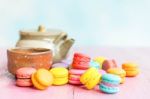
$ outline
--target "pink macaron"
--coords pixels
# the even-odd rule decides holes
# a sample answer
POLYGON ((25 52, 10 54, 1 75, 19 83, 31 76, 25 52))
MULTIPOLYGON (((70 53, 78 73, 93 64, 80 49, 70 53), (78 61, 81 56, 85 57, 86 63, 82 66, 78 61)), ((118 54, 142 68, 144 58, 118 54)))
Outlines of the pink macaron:
POLYGON ((69 72, 69 83, 75 85, 81 85, 80 78, 80 76, 87 70, 75 69, 70 69, 69 72))
POLYGON ((86 70, 74 69, 70 69, 69 72, 69 74, 78 75, 82 75, 86 70))
POLYGON ((32 86, 31 77, 31 76, 35 71, 36 73, 36 69, 31 67, 25 67, 18 69, 16 72, 16 79, 17 77, 16 84, 18 86, 32 86))

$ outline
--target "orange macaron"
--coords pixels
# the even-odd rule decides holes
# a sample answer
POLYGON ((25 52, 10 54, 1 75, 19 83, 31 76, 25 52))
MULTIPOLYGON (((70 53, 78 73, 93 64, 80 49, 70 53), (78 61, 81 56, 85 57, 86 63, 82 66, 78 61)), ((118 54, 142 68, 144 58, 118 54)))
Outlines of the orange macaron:
POLYGON ((115 68, 111 68, 107 70, 107 74, 108 73, 120 76, 121 80, 120 84, 121 82, 121 84, 125 82, 126 72, 126 71, 121 68, 117 68, 119 67, 115 68))
POLYGON ((129 77, 133 77, 138 75, 140 71, 137 64, 136 63, 128 62, 129 63, 124 63, 123 62, 122 67, 126 72, 126 76, 129 77))

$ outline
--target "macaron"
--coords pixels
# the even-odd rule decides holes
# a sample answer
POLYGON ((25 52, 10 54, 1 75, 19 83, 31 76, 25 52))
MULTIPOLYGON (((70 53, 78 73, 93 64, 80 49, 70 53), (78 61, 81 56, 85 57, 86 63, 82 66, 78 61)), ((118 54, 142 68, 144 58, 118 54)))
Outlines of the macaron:
POLYGON ((75 53, 73 59, 73 63, 72 61, 71 67, 75 69, 88 69, 89 68, 89 64, 91 59, 89 56, 79 53, 75 53))
POLYGON ((32 86, 31 76, 35 71, 36 73, 36 69, 31 67, 23 67, 19 69, 16 71, 16 79, 17 77, 16 81, 16 85, 19 86, 23 87, 32 86))
POLYGON ((31 79, 34 86, 36 88, 40 90, 43 90, 47 88, 52 85, 53 81, 53 76, 51 72, 50 72, 46 69, 40 68, 42 69, 38 69, 35 73, 32 74, 32 78, 31 79))
POLYGON ((61 63, 56 63, 52 65, 52 68, 61 67, 68 68, 70 66, 67 64, 63 63, 59 62, 61 63))
POLYGON ((84 86, 88 89, 93 89, 100 81, 101 75, 96 68, 92 67, 93 68, 89 68, 85 73, 82 74, 84 75, 81 75, 80 80, 81 83, 85 85, 84 86))
POLYGON ((81 75, 87 70, 74 69, 70 69, 69 72, 69 83, 75 85, 81 85, 82 83, 81 84, 80 79, 81 75))
POLYGON ((101 57, 96 57, 95 56, 94 61, 99 63, 100 68, 101 70, 102 66, 103 63, 106 59, 107 58, 103 57, 99 56, 101 57))
POLYGON ((118 87, 120 83, 121 78, 119 76, 111 74, 104 74, 103 76, 102 74, 102 79, 100 84, 99 87, 100 90, 105 93, 111 94, 119 92, 119 87, 118 87))
POLYGON ((114 68, 117 67, 117 64, 115 60, 113 59, 111 60, 105 60, 102 65, 102 69, 106 71, 110 68, 114 68))
POLYGON ((100 69, 101 66, 100 65, 98 62, 91 60, 89 66, 92 67, 97 68, 95 69, 100 69))
POLYGON ((107 74, 108 73, 120 76, 121 80, 120 84, 121 82, 121 84, 125 82, 126 72, 126 71, 121 68, 111 68, 107 70, 107 74))
POLYGON ((140 71, 137 64, 132 62, 126 62, 128 63, 124 63, 123 62, 122 67, 126 72, 126 76, 129 77, 133 77, 138 75, 140 71))
POLYGON ((53 84, 54 85, 63 85, 68 83, 68 70, 66 68, 60 67, 55 67, 57 68, 53 68, 49 71, 52 73, 54 79, 53 84))

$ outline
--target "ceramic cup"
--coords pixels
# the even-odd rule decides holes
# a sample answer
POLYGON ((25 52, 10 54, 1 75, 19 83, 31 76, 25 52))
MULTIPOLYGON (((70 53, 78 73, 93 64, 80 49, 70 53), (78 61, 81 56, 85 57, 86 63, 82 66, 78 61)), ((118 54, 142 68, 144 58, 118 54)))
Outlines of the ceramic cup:
POLYGON ((12 48, 7 50, 8 66, 8 71, 13 74, 15 74, 16 70, 22 67, 33 67, 37 69, 42 68, 49 69, 51 67, 52 63, 52 51, 50 49, 42 48, 12 48))

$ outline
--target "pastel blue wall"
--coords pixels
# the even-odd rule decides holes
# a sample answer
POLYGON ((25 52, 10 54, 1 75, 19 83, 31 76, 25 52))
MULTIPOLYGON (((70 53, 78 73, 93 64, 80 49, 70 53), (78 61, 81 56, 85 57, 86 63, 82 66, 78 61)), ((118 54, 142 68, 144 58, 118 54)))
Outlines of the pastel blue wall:
POLYGON ((70 36, 74 37, 76 40, 76 46, 88 45, 111 46, 150 46, 150 0, 0 0, 0 46, 14 46, 19 37, 18 32, 20 29, 27 28, 25 29, 32 28, 37 28, 38 24, 43 24, 47 27, 52 28, 59 28, 64 30, 68 32, 70 36))

